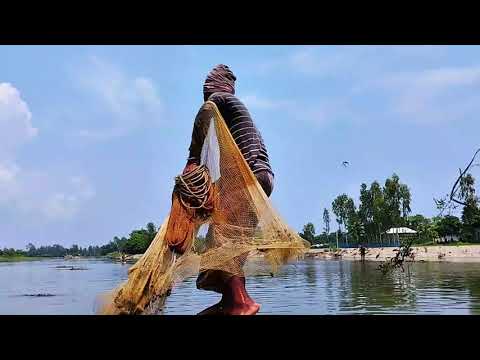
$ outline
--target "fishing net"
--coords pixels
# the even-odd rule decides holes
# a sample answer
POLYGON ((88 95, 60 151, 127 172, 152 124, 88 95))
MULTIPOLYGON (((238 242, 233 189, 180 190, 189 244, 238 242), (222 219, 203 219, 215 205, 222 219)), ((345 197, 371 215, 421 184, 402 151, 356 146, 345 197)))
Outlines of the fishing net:
POLYGON ((172 207, 169 215, 164 221, 148 249, 140 259, 130 268, 127 281, 104 297, 98 313, 105 314, 147 314, 158 313, 162 308, 174 285, 188 277, 211 271, 220 271, 224 274, 244 276, 247 262, 252 256, 268 265, 271 274, 275 274, 280 266, 303 255, 309 244, 288 227, 280 218, 246 162, 216 106, 212 101, 204 102, 200 126, 204 129, 205 138, 202 150, 200 167, 183 177, 177 177, 172 197, 172 207), (199 229, 208 225, 208 231, 205 237, 197 237, 199 229), (185 179, 190 180, 190 187, 185 186, 185 179), (171 250, 181 248, 180 254, 171 250))

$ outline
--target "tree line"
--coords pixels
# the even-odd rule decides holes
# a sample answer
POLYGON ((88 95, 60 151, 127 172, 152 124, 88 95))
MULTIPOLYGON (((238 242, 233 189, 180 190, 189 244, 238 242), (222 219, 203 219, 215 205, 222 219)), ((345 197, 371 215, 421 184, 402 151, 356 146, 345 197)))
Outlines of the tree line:
MULTIPOLYGON (((460 218, 451 214, 435 216, 431 218, 426 217, 420 214, 411 215, 411 195, 409 187, 400 181, 399 176, 395 174, 386 179, 382 187, 378 181, 374 181, 368 186, 364 182, 360 186, 359 200, 358 205, 346 194, 341 194, 334 199, 331 205, 331 211, 335 217, 337 229, 332 232, 330 211, 326 207, 323 211, 323 230, 317 234, 314 223, 310 222, 305 225, 299 235, 313 244, 323 243, 334 246, 338 243, 353 245, 382 243, 382 237, 389 228, 405 226, 417 231, 418 235, 416 242, 424 244, 433 242, 438 238, 455 236, 463 242, 480 242, 480 203, 475 191, 475 178, 469 173, 464 175, 459 182, 459 189, 456 195, 463 205, 460 218)), ((10 248, 0 249, 0 256, 62 257, 67 255, 78 256, 103 256, 116 252, 127 254, 139 254, 145 252, 156 235, 157 229, 154 223, 150 222, 144 228, 133 230, 128 237, 115 237, 106 245, 82 247, 75 244, 68 248, 58 244, 36 247, 31 243, 27 245, 26 250, 21 250, 10 248)))
POLYGON ((418 232, 415 243, 433 243, 436 239, 443 238, 455 237, 463 242, 480 242, 480 213, 479 200, 475 192, 475 178, 470 174, 466 174, 460 182, 458 196, 464 203, 460 218, 451 214, 441 215, 429 218, 419 214, 411 216, 411 195, 409 187, 400 181, 397 173, 386 179, 382 187, 378 181, 374 181, 368 186, 364 182, 360 186, 359 200, 358 204, 346 194, 341 194, 334 199, 331 205, 331 211, 335 217, 337 229, 334 233, 330 231, 331 223, 329 210, 325 208, 323 212, 323 231, 317 235, 314 224, 310 222, 305 225, 299 235, 313 244, 321 243, 335 245, 338 238, 342 244, 354 245, 367 244, 381 244, 387 230, 393 227, 408 227, 418 232))
POLYGON ((19 256, 42 257, 63 257, 68 255, 75 256, 83 256, 87 257, 104 256, 116 252, 127 254, 137 254, 144 253, 147 249, 157 233, 157 229, 154 223, 150 222, 144 228, 133 230, 128 237, 121 237, 116 236, 107 244, 100 246, 94 246, 82 247, 74 244, 70 247, 64 247, 58 244, 36 247, 31 242, 27 245, 26 250, 21 250, 9 248, 0 249, 0 256, 19 256))

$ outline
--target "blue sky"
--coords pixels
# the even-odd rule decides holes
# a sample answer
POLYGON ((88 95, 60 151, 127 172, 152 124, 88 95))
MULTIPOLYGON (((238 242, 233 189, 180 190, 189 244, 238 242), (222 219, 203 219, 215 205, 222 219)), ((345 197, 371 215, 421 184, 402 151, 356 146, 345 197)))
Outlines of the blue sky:
POLYGON ((193 120, 202 102, 202 85, 208 71, 219 62, 229 65, 237 76, 236 94, 244 100, 265 140, 276 177, 272 201, 287 223, 298 232, 308 220, 321 229, 323 207, 330 207, 335 196, 344 192, 355 198, 357 205, 360 183, 384 180, 394 172, 410 187, 413 199, 412 211, 430 216, 437 214, 432 199, 447 193, 458 172, 479 146, 480 76, 480 46, 62 46, 0 46, 0 246, 23 248, 29 242, 36 244, 104 244, 116 235, 123 236, 150 221, 160 224, 168 213, 174 176, 182 170, 187 156, 193 120), (340 165, 345 159, 351 163, 346 169, 340 165))

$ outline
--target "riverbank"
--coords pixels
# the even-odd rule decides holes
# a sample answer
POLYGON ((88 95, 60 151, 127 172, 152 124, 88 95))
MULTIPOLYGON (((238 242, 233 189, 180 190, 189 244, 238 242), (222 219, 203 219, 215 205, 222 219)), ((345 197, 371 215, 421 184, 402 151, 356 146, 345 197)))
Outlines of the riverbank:
POLYGON ((43 258, 38 257, 20 256, 7 256, 1 255, 0 258, 0 262, 11 262, 28 261, 32 261, 45 259, 43 258))
MULTIPOLYGON (((462 262, 476 262, 480 263, 480 245, 461 245, 459 246, 422 246, 412 247, 412 257, 407 258, 406 261, 439 261, 462 262)), ((327 249, 313 249, 309 250, 305 257, 313 258, 334 259, 357 260, 361 260, 360 252, 358 248, 352 248, 348 249, 340 249, 336 251, 330 251, 327 249)), ((385 247, 383 248, 367 248, 365 256, 365 260, 372 261, 384 261, 394 257, 399 247, 385 247)))
MULTIPOLYGON (((480 263, 480 245, 438 245, 436 246, 422 246, 412 247, 413 257, 405 259, 407 261, 439 261, 462 262, 476 262, 480 263)), ((330 259, 361 260, 360 252, 358 248, 349 248, 347 249, 339 249, 335 252, 328 249, 311 249, 304 255, 308 258, 330 259)), ((368 248, 366 251, 365 260, 372 261, 385 261, 395 256, 399 247, 386 247, 382 248, 368 248)), ((99 258, 106 258, 118 262, 135 263, 143 254, 128 255, 122 260, 119 253, 112 253, 99 258)), ((1 255, 0 262, 9 262, 32 261, 50 259, 46 257, 12 256, 7 256, 1 255)), ((77 257, 73 259, 87 259, 82 257, 77 257)), ((255 256, 262 256, 260 253, 255 256)))
MULTIPOLYGON (((470 245, 450 245, 422 246, 412 247, 412 257, 406 259, 406 261, 437 261, 460 262, 469 262, 480 263, 480 245, 470 245)), ((349 248, 347 249, 340 249, 336 251, 331 251, 328 249, 311 249, 306 253, 305 257, 309 258, 330 259, 361 260, 360 252, 358 248, 349 248)), ((367 248, 365 256, 365 260, 372 261, 385 261, 395 256, 399 247, 385 247, 381 248, 367 248)), ((128 255, 125 262, 134 263, 144 254, 137 254, 135 255, 128 255)), ((106 256, 115 261, 121 261, 117 254, 106 256)), ((257 254, 250 254, 254 257, 262 257, 264 254, 259 253, 257 254)))
MULTIPOLYGON (((66 261, 78 260, 93 259, 106 259, 114 261, 122 262, 122 257, 118 254, 110 254, 103 256, 93 256, 91 257, 75 256, 55 257, 51 256, 10 256, 0 255, 0 262, 11 262, 32 261, 36 261, 52 259, 62 259, 66 261)), ((137 254, 135 255, 127 255, 123 260, 123 262, 133 263, 137 261, 144 254, 137 254)))
POLYGON ((105 257, 114 261, 128 263, 134 263, 140 259, 143 255, 144 254, 140 254, 128 255, 126 254, 122 255, 121 253, 117 252, 106 254, 105 257))

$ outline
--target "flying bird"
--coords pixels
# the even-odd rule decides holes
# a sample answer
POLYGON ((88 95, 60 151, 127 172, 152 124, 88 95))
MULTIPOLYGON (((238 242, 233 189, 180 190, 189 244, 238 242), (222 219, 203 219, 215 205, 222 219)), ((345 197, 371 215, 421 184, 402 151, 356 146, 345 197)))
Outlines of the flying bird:
POLYGON ((348 161, 343 161, 342 164, 344 167, 348 167, 346 166, 350 164, 349 163, 348 161))

